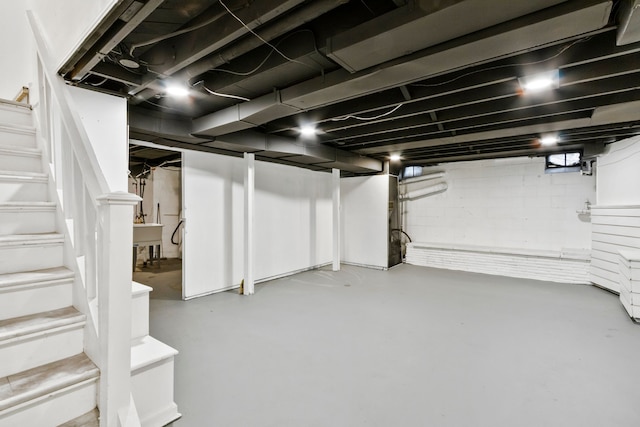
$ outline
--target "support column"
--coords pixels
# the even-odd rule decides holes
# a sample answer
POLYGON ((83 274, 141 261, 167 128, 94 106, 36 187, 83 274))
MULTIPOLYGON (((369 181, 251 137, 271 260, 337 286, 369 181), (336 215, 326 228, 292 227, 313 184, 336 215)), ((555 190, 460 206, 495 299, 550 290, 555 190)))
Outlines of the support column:
POLYGON ((341 242, 340 241, 340 230, 341 226, 340 219, 340 170, 334 168, 332 171, 332 181, 333 203, 332 202, 333 210, 333 271, 340 271, 340 262, 341 258, 340 249, 341 242))
POLYGON ((99 323, 98 328, 100 352, 100 393, 99 397, 100 415, 100 427, 120 427, 119 417, 130 412, 131 374, 131 317, 132 247, 133 229, 132 224, 133 206, 141 199, 137 196, 124 192, 108 193, 98 198, 98 260, 97 264, 98 276, 98 309, 99 323))
POLYGON ((244 288, 243 295, 249 295, 254 294, 254 278, 253 274, 254 260, 254 220, 255 172, 255 155, 250 153, 244 153, 245 164, 244 187, 244 288))

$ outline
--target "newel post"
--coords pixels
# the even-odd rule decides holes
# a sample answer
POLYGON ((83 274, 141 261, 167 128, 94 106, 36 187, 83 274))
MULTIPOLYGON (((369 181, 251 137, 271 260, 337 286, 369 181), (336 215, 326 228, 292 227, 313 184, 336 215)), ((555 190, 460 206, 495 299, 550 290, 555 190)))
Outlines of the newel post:
POLYGON ((100 419, 100 427, 117 427, 119 423, 118 418, 129 411, 131 386, 130 379, 131 347, 131 304, 133 216, 133 206, 140 201, 140 197, 124 192, 114 192, 98 197, 98 301, 100 360, 99 366, 101 371, 99 397, 100 419))

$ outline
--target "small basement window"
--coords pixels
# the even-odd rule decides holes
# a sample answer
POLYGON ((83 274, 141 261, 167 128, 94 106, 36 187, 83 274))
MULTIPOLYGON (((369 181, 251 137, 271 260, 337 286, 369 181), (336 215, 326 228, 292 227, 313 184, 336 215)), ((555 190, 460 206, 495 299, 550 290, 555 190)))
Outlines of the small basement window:
POLYGON ((400 179, 402 180, 410 178, 417 177, 422 175, 422 166, 408 166, 403 169, 400 179))
POLYGON ((581 172, 581 152, 570 152, 568 153, 551 154, 546 156, 545 173, 581 172))

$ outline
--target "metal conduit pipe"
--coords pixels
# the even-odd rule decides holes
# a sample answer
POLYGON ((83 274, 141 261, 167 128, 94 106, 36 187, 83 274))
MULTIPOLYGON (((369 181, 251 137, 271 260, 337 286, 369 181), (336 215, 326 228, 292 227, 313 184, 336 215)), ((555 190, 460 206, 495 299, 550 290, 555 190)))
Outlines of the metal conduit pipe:
POLYGON ((409 178, 400 182, 399 184, 402 185, 406 185, 423 181, 427 180, 431 180, 435 179, 442 178, 445 176, 445 172, 436 172, 438 173, 433 173, 425 175, 422 175, 417 177, 409 178))
MULTIPOLYGON (((261 40, 254 36, 248 36, 234 44, 193 63, 172 76, 179 81, 190 80, 206 72, 212 70, 233 60, 264 44, 261 40)), ((263 39, 270 41, 328 12, 341 5, 346 4, 350 0, 321 0, 296 10, 271 25, 257 31, 263 39)), ((152 97, 157 93, 153 90, 156 83, 143 90, 130 100, 133 104, 137 104, 152 97)))
POLYGON ((444 192, 448 189, 447 183, 444 182, 431 186, 408 192, 400 196, 401 201, 412 200, 444 192))

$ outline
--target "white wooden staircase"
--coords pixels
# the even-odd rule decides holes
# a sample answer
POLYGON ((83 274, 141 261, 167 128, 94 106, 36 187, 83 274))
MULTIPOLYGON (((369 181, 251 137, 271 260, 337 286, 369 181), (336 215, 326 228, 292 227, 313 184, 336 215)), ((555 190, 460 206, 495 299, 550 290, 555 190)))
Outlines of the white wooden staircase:
MULTIPOLYGON (((28 106, 0 100, 0 427, 101 426, 99 418, 100 369, 85 353, 89 318, 74 307, 74 302, 83 297, 76 290, 77 269, 64 264, 72 258, 64 253, 72 250, 65 237, 63 215, 55 199, 55 186, 49 182, 33 125, 32 112, 28 106)), ((173 360, 178 351, 148 336, 149 287, 134 283, 132 289, 131 362, 131 391, 137 420, 134 425, 149 427, 163 426, 180 417, 173 399, 173 360)))
POLYGON ((57 231, 56 205, 50 201, 47 176, 42 170, 41 152, 37 147, 30 107, 1 102, 0 107, 0 426, 56 426, 92 410, 97 404, 98 367, 83 353, 83 339, 86 316, 72 307, 74 273, 63 265, 64 236, 57 231))

